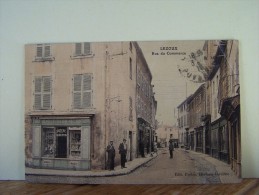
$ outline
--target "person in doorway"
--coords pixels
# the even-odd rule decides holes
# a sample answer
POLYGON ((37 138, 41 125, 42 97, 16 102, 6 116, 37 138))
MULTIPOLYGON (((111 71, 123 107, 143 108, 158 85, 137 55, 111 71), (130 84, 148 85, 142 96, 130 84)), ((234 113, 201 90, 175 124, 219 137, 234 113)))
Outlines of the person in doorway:
POLYGON ((144 148, 144 144, 142 139, 139 144, 139 148, 141 156, 141 157, 145 157, 144 148))
POLYGON ((119 153, 121 156, 121 168, 124 169, 122 168, 127 168, 125 165, 126 161, 127 149, 126 139, 123 139, 123 141, 119 146, 119 153))
POLYGON ((154 145, 154 153, 158 154, 157 153, 157 142, 155 140, 154 145))
POLYGON ((110 144, 108 145, 106 150, 108 154, 108 157, 107 166, 110 171, 113 170, 114 170, 114 166, 115 150, 113 145, 113 141, 110 141, 110 144))
POLYGON ((169 148, 170 158, 173 158, 174 145, 172 137, 172 134, 170 137, 169 144, 169 148))

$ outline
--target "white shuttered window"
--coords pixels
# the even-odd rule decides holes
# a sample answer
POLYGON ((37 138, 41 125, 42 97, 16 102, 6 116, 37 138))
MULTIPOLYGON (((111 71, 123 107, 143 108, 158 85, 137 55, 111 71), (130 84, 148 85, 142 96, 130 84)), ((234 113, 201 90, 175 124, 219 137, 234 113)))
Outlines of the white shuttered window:
POLYGON ((43 76, 41 77, 35 77, 34 84, 35 84, 34 97, 34 109, 37 110, 44 110, 51 109, 51 92, 52 84, 51 77, 49 76, 43 76))
POLYGON ((73 105, 74 109, 82 109, 92 107, 92 75, 90 74, 76 74, 73 79, 74 84, 73 99, 73 105))
POLYGON ((75 46, 75 56, 90 55, 91 55, 91 49, 90 44, 89 42, 85 42, 83 43, 76 43, 75 46))
POLYGON ((37 44, 36 54, 36 58, 51 58, 51 48, 50 44, 37 44))

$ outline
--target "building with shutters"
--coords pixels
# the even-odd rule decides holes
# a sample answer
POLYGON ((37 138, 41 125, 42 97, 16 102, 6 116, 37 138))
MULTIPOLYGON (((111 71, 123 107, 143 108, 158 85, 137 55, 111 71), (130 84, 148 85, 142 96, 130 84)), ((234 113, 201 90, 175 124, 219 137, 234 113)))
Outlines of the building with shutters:
POLYGON ((180 105, 179 104, 177 108, 178 110, 178 119, 179 137, 179 143, 180 147, 188 147, 187 142, 188 144, 188 132, 190 127, 189 120, 188 109, 188 105, 187 103, 189 99, 190 99, 192 95, 191 95, 185 99, 180 105))
MULTIPOLYGON (((26 166, 34 168, 65 169, 78 170, 101 169, 105 169, 107 160, 106 147, 112 139, 117 154, 120 142, 126 137, 128 146, 128 160, 132 160, 137 157, 138 145, 137 113, 136 108, 137 102, 136 98, 137 84, 137 64, 143 63, 147 66, 143 54, 141 50, 136 42, 92 43, 82 42, 84 43, 40 44, 34 44, 26 45, 25 51, 25 140, 26 166)), ((151 97, 151 79, 145 81, 145 87, 141 89, 145 91, 146 97, 151 97)), ((152 105, 149 99, 146 109, 151 113, 151 107, 152 105)), ((115 163, 118 164, 120 160, 118 155, 116 155, 115 163)), ((151 121, 152 115, 147 119, 151 121)), ((146 118, 150 113, 146 113, 146 118)))
POLYGON ((154 97, 153 85, 151 85, 152 79, 152 75, 141 49, 135 41, 134 46, 136 49, 137 54, 136 63, 136 106, 137 128, 137 151, 138 156, 145 156, 145 154, 149 154, 153 149, 153 144, 155 136, 156 122, 155 118, 157 107, 157 102, 154 97))

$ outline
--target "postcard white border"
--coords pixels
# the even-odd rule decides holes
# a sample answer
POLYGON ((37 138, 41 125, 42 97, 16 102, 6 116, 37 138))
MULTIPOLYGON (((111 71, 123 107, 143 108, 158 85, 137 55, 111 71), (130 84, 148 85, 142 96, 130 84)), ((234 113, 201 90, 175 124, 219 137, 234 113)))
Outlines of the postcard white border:
POLYGON ((259 177, 259 157, 257 149, 259 145, 258 140, 259 113, 258 106, 259 92, 258 87, 259 79, 258 75, 259 69, 258 55, 259 51, 258 42, 259 27, 258 22, 259 15, 258 11, 259 1, 253 0, 248 2, 240 0, 232 1, 222 1, 214 2, 201 0, 195 1, 150 1, 146 0, 140 1, 58 1, 21 1, 17 0, 7 1, 2 0, 0 5, 0 105, 0 180, 10 179, 15 180, 24 180, 24 69, 24 44, 39 42, 64 42, 87 41, 116 41, 139 40, 171 40, 238 39, 240 44, 240 65, 241 97, 242 157, 242 169, 243 177, 259 177))

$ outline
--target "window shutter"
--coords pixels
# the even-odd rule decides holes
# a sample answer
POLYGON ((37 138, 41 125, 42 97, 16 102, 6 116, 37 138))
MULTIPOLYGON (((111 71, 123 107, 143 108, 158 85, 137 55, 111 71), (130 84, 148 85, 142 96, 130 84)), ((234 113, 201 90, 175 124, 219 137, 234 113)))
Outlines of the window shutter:
POLYGON ((81 46, 82 48, 81 43, 76 43, 75 46, 75 54, 77 55, 81 55, 82 53, 82 51, 81 46))
POLYGON ((42 99, 43 97, 42 108, 45 109, 50 109, 51 107, 51 77, 43 77, 43 88, 42 97, 43 95, 42 99))
POLYGON ((84 45, 84 54, 86 54, 86 55, 91 53, 90 47, 90 43, 89 42, 85 42, 84 45))
POLYGON ((84 108, 91 107, 91 92, 87 91, 88 92, 83 92, 83 98, 82 107, 84 108))
POLYGON ((91 75, 89 74, 85 74, 83 77, 83 82, 84 90, 83 88, 84 91, 89 90, 91 90, 91 75))
POLYGON ((82 88, 82 75, 74 75, 74 89, 73 100, 73 104, 75 109, 80 109, 81 107, 81 96, 82 90, 81 92, 82 88))
POLYGON ((90 74, 87 74, 83 75, 83 100, 82 104, 83 108, 91 107, 92 97, 91 82, 92 80, 90 79, 92 79, 90 74))
POLYGON ((45 50, 44 57, 50 57, 51 56, 50 45, 45 45, 45 50))
POLYGON ((36 76, 35 81, 34 85, 35 83, 34 98, 34 109, 38 110, 41 109, 41 84, 42 82, 41 77, 37 77, 36 76))
POLYGON ((36 57, 39 58, 43 57, 43 45, 42 44, 38 44, 37 47, 36 53, 36 57))
POLYGON ((51 105, 50 98, 51 100, 51 94, 43 94, 43 104, 42 108, 45 109, 50 109, 51 105))

